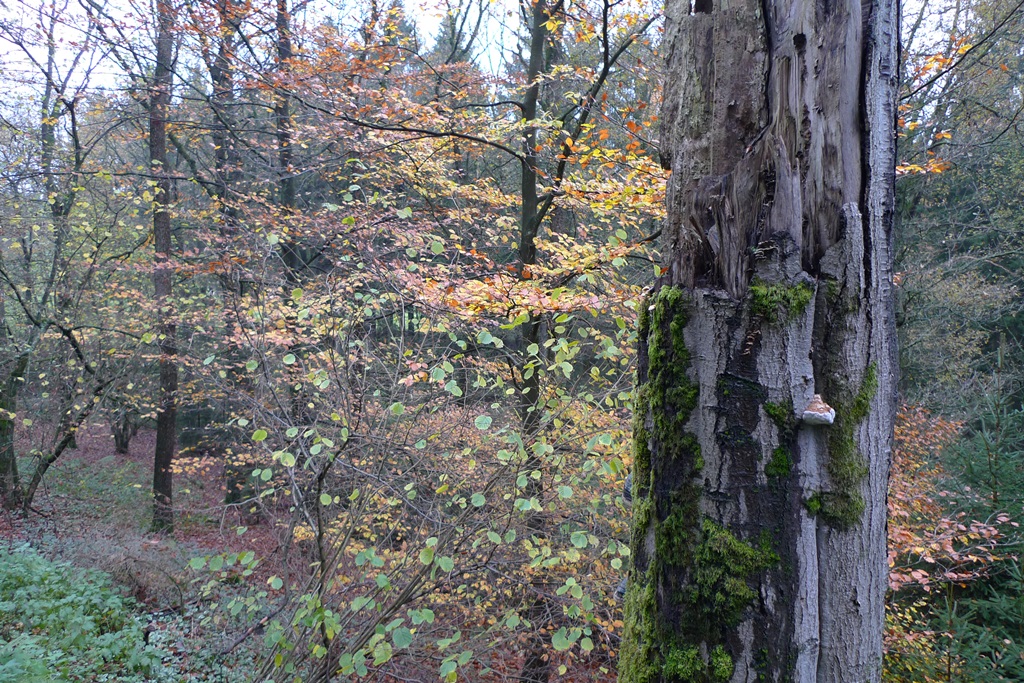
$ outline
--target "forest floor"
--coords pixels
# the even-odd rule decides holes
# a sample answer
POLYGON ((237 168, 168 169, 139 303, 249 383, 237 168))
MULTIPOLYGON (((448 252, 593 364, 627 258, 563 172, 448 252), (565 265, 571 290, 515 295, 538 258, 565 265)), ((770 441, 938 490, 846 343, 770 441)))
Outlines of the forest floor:
POLYGON ((131 440, 129 454, 117 454, 106 424, 92 424, 79 432, 77 448, 68 452, 49 469, 28 515, 0 513, 0 545, 10 548, 28 544, 48 558, 108 573, 116 585, 137 601, 149 635, 149 643, 159 650, 170 680, 249 681, 254 654, 260 648, 259 638, 235 643, 246 630, 238 623, 226 623, 214 613, 215 603, 230 598, 232 590, 203 595, 203 586, 210 578, 188 569, 192 558, 250 551, 270 561, 261 563, 246 580, 249 586, 264 585, 273 571, 278 541, 275 529, 269 524, 251 524, 239 533, 243 516, 238 510, 224 506, 223 469, 217 458, 181 456, 175 464, 175 533, 171 535, 150 533, 152 457, 155 435, 146 429, 131 440))
MULTIPOLYGON (((283 553, 288 526, 225 504, 224 472, 219 457, 183 454, 175 460, 174 489, 175 525, 173 536, 149 531, 152 510, 151 487, 154 432, 142 429, 131 441, 128 454, 117 454, 107 424, 92 423, 80 431, 76 449, 68 451, 49 469, 27 516, 0 511, 0 552, 29 545, 48 559, 107 573, 122 592, 135 599, 151 645, 161 660, 163 671, 154 681, 234 683, 253 680, 255 667, 265 656, 260 622, 284 596, 268 586, 269 578, 303 571, 305 561, 298 552, 283 553), (190 564, 199 558, 240 555, 251 551, 259 561, 246 577, 236 565, 219 574, 191 569, 190 564), (230 617, 225 606, 248 598, 255 608, 230 617)), ((584 663, 579 661, 564 675, 552 675, 551 683, 611 683, 616 677, 614 666, 602 657, 584 663)), ((518 652, 491 653, 491 666, 485 671, 464 672, 460 679, 478 683, 515 679, 522 662, 518 652)), ((412 664, 400 677, 386 675, 370 677, 383 683, 438 681, 434 660, 412 664)), ((21 453, 32 447, 29 443, 20 443, 21 453)), ((22 469, 22 477, 31 476, 31 470, 22 469)), ((27 469, 32 463, 27 458, 21 465, 27 469)))

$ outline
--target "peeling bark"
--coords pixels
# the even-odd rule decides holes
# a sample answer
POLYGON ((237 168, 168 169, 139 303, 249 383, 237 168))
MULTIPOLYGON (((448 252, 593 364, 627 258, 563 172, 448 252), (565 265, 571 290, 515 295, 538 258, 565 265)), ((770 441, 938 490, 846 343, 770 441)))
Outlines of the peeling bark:
POLYGON ((666 230, 671 246, 667 272, 652 295, 642 318, 634 456, 633 568, 626 600, 626 631, 620 659, 620 681, 879 681, 886 580, 886 493, 894 416, 897 369, 891 275, 897 16, 896 0, 826 3, 805 0, 696 3, 667 0, 668 75, 662 121, 663 161, 672 168, 666 230), (799 418, 816 392, 837 410, 833 426, 804 424, 799 418))

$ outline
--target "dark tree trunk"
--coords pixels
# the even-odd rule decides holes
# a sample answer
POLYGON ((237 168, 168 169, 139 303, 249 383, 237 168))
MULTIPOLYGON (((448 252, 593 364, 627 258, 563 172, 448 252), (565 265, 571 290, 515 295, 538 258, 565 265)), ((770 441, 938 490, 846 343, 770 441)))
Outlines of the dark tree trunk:
MULTIPOLYGON (((24 381, 24 376, 28 368, 30 353, 24 352, 13 359, 11 366, 0 388, 0 501, 4 508, 13 510, 22 507, 23 495, 17 462, 17 454, 15 446, 15 420, 17 405, 17 395, 24 381)), ((6 321, 4 317, 3 300, 0 298, 0 335, 6 335, 6 321)), ((7 343, 0 348, 13 349, 13 344, 7 343)))
POLYGON ((152 78, 149 109, 150 121, 149 141, 151 170, 156 179, 153 219, 155 254, 154 287, 157 310, 160 354, 156 438, 153 478, 153 512, 152 527, 153 531, 168 532, 173 531, 172 480, 172 462, 176 449, 176 404, 178 379, 176 337, 173 306, 171 299, 173 267, 170 262, 172 249, 171 217, 168 205, 170 198, 170 182, 167 165, 167 119, 170 107, 172 80, 171 62, 173 55, 173 10, 167 0, 157 0, 156 64, 152 78))
POLYGON ((138 416, 126 409, 119 412, 111 418, 110 428, 114 439, 115 453, 124 455, 130 453, 130 441, 137 434, 139 426, 138 420, 138 416))
MULTIPOLYGON (((293 164, 293 132, 289 78, 293 56, 291 18, 287 0, 277 0, 276 24, 277 32, 277 64, 279 84, 275 93, 275 114, 279 177, 278 202, 286 222, 296 205, 296 181, 293 164)), ((300 273, 306 265, 304 252, 300 237, 290 233, 281 240, 281 253, 287 280, 292 287, 297 284, 300 273)))
MULTIPOLYGON (((536 240, 542 218, 538 193, 537 128, 528 125, 523 136, 523 160, 521 164, 521 204, 518 264, 521 277, 530 278, 530 267, 536 264, 537 256, 536 240)), ((530 604, 525 615, 531 632, 528 638, 520 680, 529 683, 548 683, 551 669, 549 649, 552 629, 548 625, 551 609, 544 592, 546 587, 542 582, 530 587, 535 594, 527 598, 530 604)), ((540 370, 534 367, 538 360, 525 355, 527 349, 542 347, 542 318, 535 312, 520 328, 523 365, 519 368, 522 379, 519 414, 523 439, 529 444, 537 436, 541 413, 540 370)), ((524 121, 531 122, 537 118, 541 76, 544 69, 544 50, 548 36, 547 25, 552 10, 544 0, 528 3, 530 15, 530 56, 527 71, 527 88, 521 105, 524 121)), ((530 535, 542 538, 547 534, 547 521, 544 512, 530 511, 525 522, 530 535)), ((524 464, 524 472, 540 471, 543 467, 541 459, 528 447, 527 452, 531 454, 524 464)), ((531 477, 525 495, 541 498, 542 481, 531 477)))
POLYGON ((668 0, 666 36, 668 71, 661 137, 671 169, 667 229, 671 247, 667 272, 642 311, 634 447, 633 568, 625 606, 626 627, 618 678, 625 683, 681 681, 879 681, 886 582, 886 497, 897 375, 891 276, 890 236, 893 199, 898 10, 895 0, 831 4, 745 0, 738 3, 668 0), (818 425, 801 418, 816 393, 836 410, 834 425, 818 425))
MULTIPOLYGON (((232 190, 237 177, 238 156, 235 150, 236 121, 234 115, 235 103, 235 53, 241 9, 233 0, 224 0, 217 5, 219 30, 210 50, 204 54, 212 85, 211 107, 215 121, 212 133, 215 150, 214 165, 215 188, 220 216, 219 230, 225 268, 219 280, 226 300, 239 302, 245 294, 244 280, 230 264, 231 243, 237 231, 238 211, 232 198, 232 190)), ((229 427, 219 432, 227 432, 215 446, 224 453, 225 505, 238 504, 253 492, 248 478, 252 468, 236 450, 237 439, 241 437, 240 430, 229 427)), ((249 373, 243 368, 246 361, 241 322, 236 306, 225 306, 223 316, 227 342, 228 384, 243 388, 237 394, 247 396, 252 388, 249 373)), ((233 409, 232 401, 227 408, 233 409)))

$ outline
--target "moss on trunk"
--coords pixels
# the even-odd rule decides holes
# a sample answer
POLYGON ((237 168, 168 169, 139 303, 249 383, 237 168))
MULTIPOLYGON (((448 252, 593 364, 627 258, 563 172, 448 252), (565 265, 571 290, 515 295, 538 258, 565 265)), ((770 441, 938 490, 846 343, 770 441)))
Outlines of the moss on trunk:
POLYGON ((626 634, 619 660, 619 680, 623 683, 705 683, 729 681, 735 665, 726 647, 727 633, 757 594, 750 580, 779 561, 766 541, 753 545, 700 514, 701 470, 704 465, 697 436, 687 430, 691 414, 698 404, 699 388, 689 375, 690 359, 683 332, 689 320, 689 299, 680 288, 665 286, 650 299, 640 322, 640 341, 647 359, 646 372, 641 369, 634 424, 634 468, 633 569, 624 605, 626 634))

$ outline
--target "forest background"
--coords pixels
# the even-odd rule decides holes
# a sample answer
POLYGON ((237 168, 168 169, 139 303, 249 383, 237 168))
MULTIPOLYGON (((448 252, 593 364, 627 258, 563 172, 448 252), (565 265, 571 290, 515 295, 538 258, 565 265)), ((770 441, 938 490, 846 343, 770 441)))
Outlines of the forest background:
MULTIPOLYGON (((5 508, 0 566, 0 679, 143 680, 405 680, 613 680, 622 626, 619 588, 629 564, 629 504, 622 486, 629 470, 636 316, 657 274, 666 176, 658 159, 661 8, 641 0, 452 1, 421 9, 369 0, 337 6, 309 1, 161 0, 151 4, 4 0, 0 22, 0 156, 0 490, 5 508)), ((896 227, 902 389, 890 494, 890 574, 886 674, 889 681, 1024 680, 1024 578, 1020 563, 1024 494, 1022 266, 1024 3, 943 0, 905 5, 896 227)))

